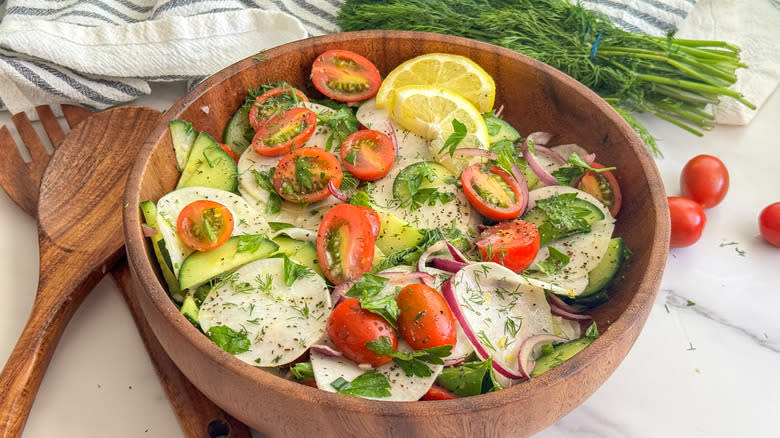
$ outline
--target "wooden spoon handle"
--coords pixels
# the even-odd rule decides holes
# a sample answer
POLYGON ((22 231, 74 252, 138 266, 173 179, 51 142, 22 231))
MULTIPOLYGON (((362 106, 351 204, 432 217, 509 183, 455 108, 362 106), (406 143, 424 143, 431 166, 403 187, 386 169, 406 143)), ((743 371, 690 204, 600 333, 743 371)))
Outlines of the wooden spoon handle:
MULTIPOLYGON (((40 274, 38 289, 30 316, 0 376, 0 438, 15 438, 21 435, 42 380, 62 333, 78 307, 86 296, 104 275, 105 269, 120 259, 120 251, 105 257, 105 265, 96 260, 91 271, 87 272, 91 264, 67 263, 68 251, 49 245, 43 245, 41 249, 40 274), (56 262, 63 262, 56 270, 56 262), (59 252, 59 256, 52 255, 59 252)), ((73 259, 80 258, 76 254, 73 259)))
POLYGON ((164 390, 168 397, 175 414, 187 438, 200 438, 214 436, 229 438, 251 438, 251 433, 248 427, 219 408, 193 385, 181 372, 168 355, 153 333, 141 310, 136 293, 141 292, 140 286, 132 276, 128 265, 124 261, 114 266, 111 272, 113 278, 126 300, 164 390))

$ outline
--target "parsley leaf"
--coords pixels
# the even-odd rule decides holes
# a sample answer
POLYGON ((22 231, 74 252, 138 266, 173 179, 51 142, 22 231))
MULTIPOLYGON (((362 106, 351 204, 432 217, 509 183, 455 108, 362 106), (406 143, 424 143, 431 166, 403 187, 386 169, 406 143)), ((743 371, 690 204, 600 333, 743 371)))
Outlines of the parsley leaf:
POLYGON ((259 171, 256 169, 252 169, 255 181, 260 187, 269 192, 269 198, 268 203, 266 206, 266 214, 277 214, 281 209, 282 198, 275 190, 272 183, 273 175, 275 171, 275 166, 265 171, 259 171))
POLYGON ((537 268, 543 273, 549 276, 557 273, 570 262, 570 258, 564 253, 551 246, 548 246, 549 255, 546 259, 536 263, 537 268))
MULTIPOLYGON (((401 188, 405 186, 407 194, 399 197, 395 198, 401 208, 408 208, 412 211, 417 210, 424 205, 433 206, 438 202, 442 204, 447 204, 456 198, 454 193, 441 190, 441 186, 433 187, 423 187, 424 182, 432 183, 436 183, 439 177, 433 167, 426 162, 422 162, 409 166, 401 172, 397 178, 401 188)), ((445 180, 444 183, 448 184, 456 182, 449 180, 445 180)))
POLYGON ((246 235, 242 235, 238 237, 238 243, 237 252, 248 252, 252 253, 258 250, 267 240, 266 236, 259 234, 248 234, 246 235))
POLYGON ((448 136, 443 145, 438 152, 439 156, 447 149, 451 158, 454 154, 455 150, 460 142, 466 137, 467 133, 467 127, 461 122, 454 118, 452 121, 453 132, 448 136))
POLYGON ((362 308, 383 317, 395 328, 399 311, 394 295, 388 295, 381 297, 376 297, 388 282, 388 279, 374 274, 367 273, 362 275, 358 281, 347 291, 346 296, 359 298, 360 304, 362 308))
POLYGON ((392 356, 394 362, 404 371, 407 376, 427 377, 431 375, 431 369, 425 364, 444 364, 443 358, 448 356, 451 352, 452 346, 448 345, 441 346, 407 352, 394 352, 389 337, 383 336, 378 339, 369 342, 365 344, 366 348, 379 355, 387 355, 392 356))
POLYGON ((340 147, 344 140, 352 133, 358 130, 359 123, 355 115, 354 110, 345 105, 332 103, 328 105, 336 111, 329 114, 318 114, 318 123, 326 126, 330 128, 332 133, 326 141, 325 149, 328 151, 336 152, 340 147))
POLYGON ((292 284, 300 278, 304 278, 312 275, 315 273, 312 270, 305 266, 299 264, 291 260, 285 255, 283 257, 284 263, 283 267, 284 273, 284 281, 287 287, 292 286, 292 284))
POLYGON ((287 223, 281 222, 277 222, 269 221, 268 224, 272 231, 276 232, 285 229, 294 227, 294 225, 287 223))
POLYGON ((238 332, 224 325, 222 326, 212 326, 206 333, 207 337, 224 350, 233 355, 242 353, 249 350, 250 342, 245 331, 238 332))
POLYGON ((299 157, 295 161, 295 179, 297 184, 301 187, 307 192, 311 191, 313 187, 312 179, 313 175, 310 169, 310 163, 307 159, 299 157))
POLYGON ((496 382, 492 366, 492 359, 489 358, 483 361, 467 362, 459 366, 446 367, 437 378, 436 383, 440 385, 458 396, 472 396, 494 391, 501 389, 500 385, 496 382))
POLYGON ((376 370, 372 369, 358 376, 351 381, 348 381, 341 376, 330 384, 338 393, 358 397, 374 397, 379 398, 392 396, 389 390, 390 385, 386 376, 377 372, 376 370))
POLYGON ((299 380, 303 381, 310 380, 314 380, 314 376, 312 364, 310 361, 296 363, 296 364, 289 368, 290 370, 295 377, 299 380))

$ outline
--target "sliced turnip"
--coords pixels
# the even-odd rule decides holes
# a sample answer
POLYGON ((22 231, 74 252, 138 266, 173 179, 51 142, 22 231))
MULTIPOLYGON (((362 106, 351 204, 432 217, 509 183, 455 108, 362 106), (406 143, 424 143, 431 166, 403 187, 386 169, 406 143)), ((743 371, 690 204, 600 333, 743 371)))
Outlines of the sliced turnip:
POLYGON ((549 305, 545 297, 544 288, 531 284, 527 279, 496 263, 473 263, 458 271, 443 288, 443 293, 455 315, 478 355, 483 358, 492 357, 494 366, 501 383, 505 386, 511 385, 512 381, 523 377, 519 370, 517 356, 520 346, 521 340, 536 334, 552 333, 553 328, 549 305))
POLYGON ((289 286, 285 285, 284 260, 280 258, 268 258, 249 263, 236 271, 227 279, 212 289, 200 307, 199 322, 205 334, 214 327, 225 326, 239 333, 244 333, 249 343, 248 349, 234 356, 254 366, 276 366, 288 363, 299 357, 312 345, 320 341, 325 336, 325 326, 331 307, 329 292, 324 279, 315 273, 297 279, 289 286))

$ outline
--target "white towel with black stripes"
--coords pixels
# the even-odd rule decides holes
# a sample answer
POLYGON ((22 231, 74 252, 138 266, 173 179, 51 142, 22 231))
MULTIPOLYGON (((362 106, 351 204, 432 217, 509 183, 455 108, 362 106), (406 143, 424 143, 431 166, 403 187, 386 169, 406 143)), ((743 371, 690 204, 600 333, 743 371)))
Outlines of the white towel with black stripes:
POLYGON ((95 109, 102 109, 131 101, 150 92, 150 82, 200 79, 244 58, 268 48, 309 36, 337 31, 335 20, 338 1, 320 1, 315 7, 302 0, 61 0, 0 0, 0 107, 13 113, 30 110, 39 104, 76 103, 95 109))

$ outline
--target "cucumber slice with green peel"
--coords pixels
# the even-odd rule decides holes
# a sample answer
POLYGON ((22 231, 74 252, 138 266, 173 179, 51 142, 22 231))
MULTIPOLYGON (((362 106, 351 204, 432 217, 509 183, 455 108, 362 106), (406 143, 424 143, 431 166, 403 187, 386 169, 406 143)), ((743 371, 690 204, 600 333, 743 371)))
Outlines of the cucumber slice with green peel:
POLYGON ((284 235, 280 235, 272 239, 278 246, 277 254, 283 254, 293 261, 306 267, 321 275, 323 274, 319 265, 316 249, 312 242, 294 239, 284 235))
POLYGON ((169 294, 178 302, 183 301, 180 292, 179 283, 173 270, 171 260, 165 245, 164 237, 160 232, 159 226, 157 220, 157 209, 155 204, 151 201, 146 201, 140 202, 140 208, 144 217, 145 224, 158 232, 150 237, 154 252, 161 270, 164 279, 168 287, 169 294))
POLYGON ((193 142, 190 152, 176 188, 193 187, 208 187, 235 192, 238 185, 238 172, 236 162, 220 146, 212 137, 204 132, 200 132, 193 142))
POLYGON ((516 129, 509 124, 509 123, 502 119, 493 115, 489 115, 483 117, 487 126, 490 142, 491 145, 503 140, 507 140, 514 143, 518 141, 522 138, 516 129))
POLYGON ((198 134, 191 123, 179 119, 169 121, 169 129, 171 136, 177 162, 177 168, 181 171, 184 169, 192 146, 198 134))
POLYGON ((625 246, 622 238, 617 237, 610 240, 607 250, 598 265, 591 270, 588 275, 588 284, 584 291, 577 298, 582 298, 599 291, 605 288, 612 282, 630 253, 625 246))
POLYGON ((401 250, 414 247, 423 239, 423 235, 418 228, 407 223, 393 214, 377 208, 376 210, 380 218, 380 230, 377 236, 375 244, 379 250, 384 254, 389 254, 401 250))
POLYGON ((255 132, 250 124, 248 114, 252 104, 244 104, 234 113, 226 126, 223 136, 223 143, 230 147, 236 154, 241 155, 251 144, 255 132))
POLYGON ((441 164, 431 161, 422 161, 410 165, 401 170, 396 177, 393 183, 392 189, 393 197, 401 202, 402 208, 405 203, 409 203, 412 192, 416 192, 427 189, 436 189, 442 186, 455 184, 457 180, 455 176, 446 168, 441 164))
POLYGON ((592 343, 594 338, 588 337, 585 337, 554 346, 552 352, 543 355, 536 359, 536 363, 530 377, 536 377, 570 359, 576 354, 592 343))
MULTIPOLYGON (((557 227, 553 225, 547 213, 540 206, 535 206, 528 211, 521 219, 533 223, 539 229, 540 239, 540 245, 543 246, 553 241, 576 234, 582 233, 591 231, 589 229, 573 227, 569 228, 557 227)), ((578 217, 582 218, 589 226, 605 218, 604 212, 598 207, 592 203, 580 198, 575 198, 570 202, 569 207, 578 211, 578 217)))
POLYGON ((179 287, 183 290, 199 286, 209 280, 218 276, 234 270, 252 261, 270 256, 278 251, 279 245, 261 235, 243 235, 230 237, 224 244, 214 249, 201 252, 197 251, 187 256, 182 263, 179 273, 179 287))
POLYGON ((180 309, 180 312, 194 325, 198 326, 199 324, 198 313, 199 315, 199 307, 192 293, 188 293, 185 297, 180 309))

